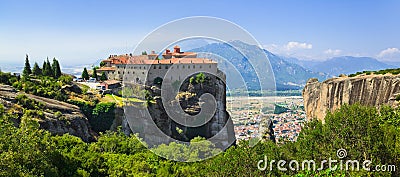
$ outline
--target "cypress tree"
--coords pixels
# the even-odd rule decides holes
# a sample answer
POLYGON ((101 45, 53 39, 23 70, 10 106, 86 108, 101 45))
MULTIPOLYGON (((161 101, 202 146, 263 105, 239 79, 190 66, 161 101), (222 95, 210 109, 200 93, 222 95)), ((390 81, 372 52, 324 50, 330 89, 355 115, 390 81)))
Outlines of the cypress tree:
POLYGON ((48 70, 48 75, 47 76, 53 77, 54 76, 54 72, 53 71, 50 63, 48 58, 47 57, 46 68, 47 72, 48 70))
POLYGON ((60 66, 58 60, 57 61, 54 57, 53 59, 52 68, 53 74, 55 78, 59 78, 60 77, 62 73, 61 72, 60 66))
POLYGON ((106 76, 105 72, 102 72, 102 74, 100 78, 101 81, 103 81, 107 80, 107 76, 106 76))
POLYGON ((23 76, 25 77, 29 77, 30 74, 32 74, 32 72, 29 61, 28 55, 26 53, 25 66, 23 72, 23 76))
POLYGON ((37 76, 40 76, 42 73, 41 69, 39 68, 41 67, 39 67, 37 62, 36 61, 33 67, 32 72, 32 73, 37 76))
POLYGON ((50 66, 48 58, 47 57, 47 61, 45 60, 43 64, 42 70, 42 74, 45 76, 52 76, 51 71, 51 66, 50 66))
POLYGON ((44 61, 42 67, 42 75, 45 76, 46 76, 47 71, 46 70, 46 61, 44 61))
POLYGON ((86 67, 85 67, 83 71, 81 76, 82 76, 83 79, 88 80, 89 79, 89 75, 87 70, 86 67))
POLYGON ((97 69, 95 68, 93 68, 93 71, 92 78, 95 78, 97 81, 98 76, 97 73, 97 69))

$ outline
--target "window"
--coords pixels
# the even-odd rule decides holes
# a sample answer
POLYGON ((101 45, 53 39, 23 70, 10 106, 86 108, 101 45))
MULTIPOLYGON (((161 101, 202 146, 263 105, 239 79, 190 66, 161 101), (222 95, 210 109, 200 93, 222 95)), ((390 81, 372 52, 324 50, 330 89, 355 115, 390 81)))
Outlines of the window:
POLYGON ((209 65, 209 68, 211 68, 211 65, 209 65))
POLYGON ((201 70, 202 66, 202 65, 199 66, 201 70))
POLYGON ((135 74, 135 72, 132 72, 132 74, 135 74))
POLYGON ((185 66, 185 65, 183 65, 182 67, 184 70, 185 66))
POLYGON ((129 70, 127 73, 128 74, 130 74, 129 70))
POLYGON ((143 69, 146 69, 146 67, 143 67, 143 69))
POLYGON ((179 65, 177 65, 177 69, 179 69, 179 65))
POLYGON ((188 69, 190 69, 190 65, 189 64, 188 69))
MULTIPOLYGON (((145 72, 142 72, 142 74, 145 74, 145 72)), ((150 74, 151 74, 151 73, 150 72, 150 74)))
POLYGON ((161 65, 160 64, 159 69, 161 69, 161 65))
POLYGON ((165 66, 165 69, 168 69, 168 66, 165 66))
POLYGON ((141 66, 138 68, 141 69, 141 66))
POLYGON ((135 69, 137 69, 136 65, 134 68, 135 69))
POLYGON ((118 74, 120 74, 120 71, 118 71, 118 74))
POLYGON ((119 68, 119 66, 116 67, 119 68))
POLYGON ((155 69, 156 69, 156 66, 152 67, 155 69))
POLYGON ((195 69, 195 65, 193 65, 193 69, 195 69))

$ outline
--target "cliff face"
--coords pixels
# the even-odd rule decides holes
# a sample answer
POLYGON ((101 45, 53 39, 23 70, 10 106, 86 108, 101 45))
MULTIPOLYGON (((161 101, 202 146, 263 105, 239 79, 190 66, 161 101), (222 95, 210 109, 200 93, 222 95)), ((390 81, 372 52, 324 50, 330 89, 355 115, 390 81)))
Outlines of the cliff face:
POLYGON ((359 103, 363 105, 374 106, 379 106, 385 104, 393 106, 397 106, 396 96, 400 93, 400 75, 392 75, 389 74, 385 75, 364 75, 353 77, 342 76, 342 77, 329 79, 323 82, 320 82, 316 79, 310 79, 304 87, 303 92, 304 105, 307 116, 308 119, 315 118, 323 120, 328 110, 333 111, 340 107, 341 105, 359 103))
MULTIPOLYGON (((155 86, 147 88, 155 99, 155 103, 149 104, 146 108, 142 108, 133 106, 124 110, 128 120, 126 121, 122 120, 123 130, 127 126, 131 126, 136 131, 133 133, 139 133, 140 137, 144 139, 150 146, 168 142, 172 138, 181 141, 188 142, 195 137, 200 136, 208 139, 212 138, 221 144, 216 144, 217 147, 227 147, 235 141, 235 137, 233 128, 233 124, 226 109, 226 86, 224 82, 215 76, 205 74, 207 78, 205 82, 201 84, 190 84, 188 80, 183 82, 179 90, 178 96, 169 94, 162 98, 160 88, 155 86), (202 108, 208 109, 207 105, 214 104, 214 103, 208 103, 209 99, 201 99, 202 94, 210 94, 215 98, 215 112, 213 111, 210 119, 206 120, 202 117, 187 117, 186 121, 203 122, 201 126, 194 127, 183 125, 171 118, 167 110, 165 103, 175 108, 182 108, 185 115, 181 114, 181 116, 195 116, 200 114, 202 108), (160 131, 169 137, 166 138, 160 138, 160 131), (150 114, 151 120, 146 117, 147 112, 150 114), (139 126, 138 122, 141 122, 139 126)), ((178 110, 173 109, 173 112, 178 110)))
POLYGON ((16 97, 19 94, 25 94, 29 98, 39 102, 43 104, 43 111, 44 115, 43 119, 38 120, 39 125, 40 123, 40 128, 47 130, 53 134, 60 135, 67 133, 79 137, 84 141, 89 142, 95 140, 96 133, 91 130, 89 123, 85 115, 80 111, 79 107, 63 102, 55 100, 19 92, 16 91, 13 87, 5 85, 0 85, 0 102, 4 105, 6 109, 13 109, 14 112, 20 116, 22 116, 22 110, 14 108, 19 108, 16 105, 17 102, 16 97))

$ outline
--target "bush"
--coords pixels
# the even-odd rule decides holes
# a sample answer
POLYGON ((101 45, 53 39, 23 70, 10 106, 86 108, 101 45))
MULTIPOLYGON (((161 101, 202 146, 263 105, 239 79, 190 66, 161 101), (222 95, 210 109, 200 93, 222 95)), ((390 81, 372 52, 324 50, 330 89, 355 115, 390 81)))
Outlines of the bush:
POLYGON ((93 130, 97 132, 104 132, 107 130, 109 130, 114 120, 115 116, 115 109, 116 107, 114 102, 102 103, 103 102, 96 104, 95 108, 94 108, 92 113, 92 117, 89 117, 89 122, 91 125, 93 130))
POLYGON ((42 109, 44 106, 44 104, 33 99, 28 98, 25 94, 19 94, 18 96, 17 94, 16 101, 17 99, 17 104, 18 104, 27 109, 42 109))

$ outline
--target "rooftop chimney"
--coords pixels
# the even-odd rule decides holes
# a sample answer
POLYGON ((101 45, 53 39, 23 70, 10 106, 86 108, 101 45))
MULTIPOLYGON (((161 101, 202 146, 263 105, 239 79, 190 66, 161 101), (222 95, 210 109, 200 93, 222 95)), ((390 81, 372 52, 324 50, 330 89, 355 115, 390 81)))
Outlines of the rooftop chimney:
POLYGON ((180 53, 180 47, 176 45, 174 48, 174 53, 180 53))

